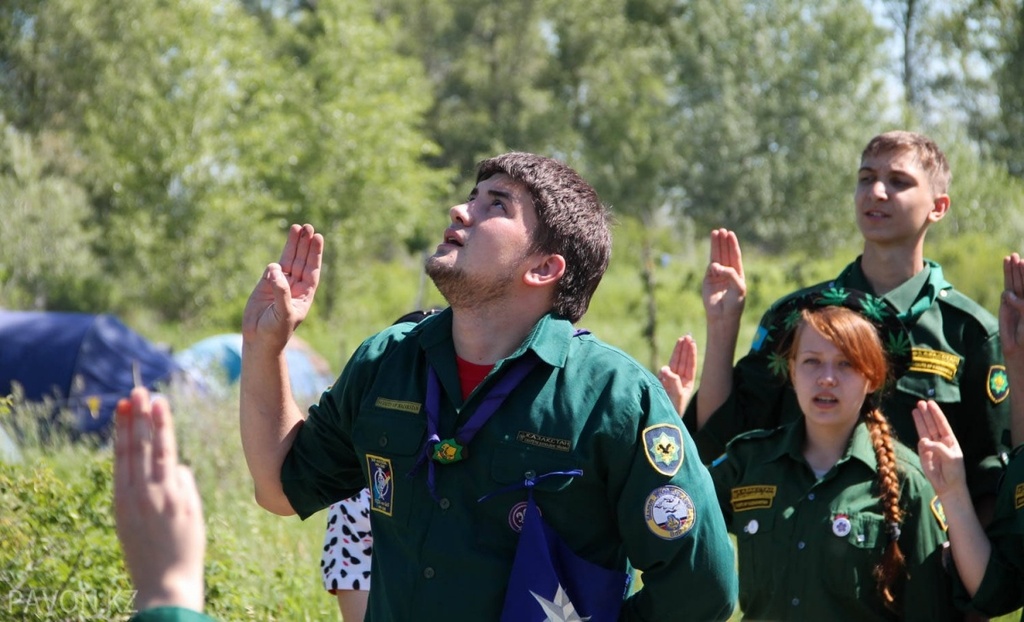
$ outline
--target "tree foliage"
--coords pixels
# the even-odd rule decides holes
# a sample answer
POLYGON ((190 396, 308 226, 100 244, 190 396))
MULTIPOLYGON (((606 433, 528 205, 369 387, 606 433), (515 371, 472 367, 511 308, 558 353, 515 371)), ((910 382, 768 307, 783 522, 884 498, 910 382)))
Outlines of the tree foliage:
MULTIPOLYGON (((392 50, 391 31, 376 22, 363 3, 344 0, 325 2, 305 21, 279 23, 271 39, 259 21, 233 2, 54 0, 5 8, 5 31, 13 35, 2 49, 3 83, 27 86, 5 101, 15 124, 31 133, 45 129, 67 135, 85 164, 72 178, 88 192, 92 223, 102 232, 90 250, 106 273, 116 279, 126 303, 147 304, 173 319, 218 318, 218 304, 228 317, 236 315, 254 277, 280 246, 282 224, 307 220, 328 231, 359 231, 355 246, 374 252, 411 236, 423 215, 420 208, 438 194, 443 178, 421 162, 435 149, 419 130, 423 98, 407 98, 405 90, 423 81, 420 65, 392 50), (392 217, 379 218, 382 206, 392 217)), ((341 272, 343 263, 337 258, 326 272, 341 272)))
POLYGON ((915 0, 867 0, 863 3, 801 0, 516 0, 499 8, 480 0, 374 0, 10 0, 0 5, 0 109, 5 125, 0 182, 6 253, 0 261, 0 305, 93 310, 150 309, 162 318, 233 327, 254 277, 275 255, 288 223, 308 220, 329 236, 320 315, 343 316, 352 292, 376 287, 364 262, 386 260, 415 261, 444 225, 444 204, 466 192, 476 161, 506 150, 536 151, 565 159, 590 178, 619 218, 641 222, 641 269, 651 274, 663 227, 677 230, 681 244, 691 244, 693 232, 726 225, 764 251, 824 252, 853 238, 847 213, 859 150, 873 134, 899 124, 939 136, 954 162, 956 215, 949 231, 984 231, 1009 237, 1023 197, 1012 177, 1024 171, 1024 72, 1021 0, 957 0, 940 6, 915 0), (899 85, 915 90, 904 104, 899 85))
POLYGON ((0 124, 0 221, 4 222, 0 230, 0 296, 21 308, 85 308, 104 305, 100 275, 88 250, 98 231, 89 225, 91 215, 85 190, 71 178, 55 170, 57 162, 67 156, 65 143, 59 137, 48 134, 36 139, 7 124, 0 124))

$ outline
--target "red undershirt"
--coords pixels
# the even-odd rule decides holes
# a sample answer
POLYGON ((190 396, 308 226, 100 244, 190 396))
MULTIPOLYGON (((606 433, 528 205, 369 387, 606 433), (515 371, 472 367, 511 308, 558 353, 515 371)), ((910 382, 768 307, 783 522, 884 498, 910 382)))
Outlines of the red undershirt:
POLYGON ((456 356, 458 372, 463 400, 465 401, 472 392, 483 380, 493 368, 494 364, 482 365, 474 364, 456 356))

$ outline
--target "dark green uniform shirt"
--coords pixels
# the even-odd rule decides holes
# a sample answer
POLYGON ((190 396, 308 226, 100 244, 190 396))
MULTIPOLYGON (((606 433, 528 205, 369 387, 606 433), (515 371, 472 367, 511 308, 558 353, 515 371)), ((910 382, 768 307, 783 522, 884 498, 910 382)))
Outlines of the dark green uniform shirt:
MULTIPOLYGON (((1017 448, 1016 454, 1008 468, 997 499, 994 518, 986 531, 992 543, 992 553, 981 584, 973 599, 969 601, 968 607, 989 616, 1004 615, 1024 606, 1024 445, 1017 448)), ((961 595, 967 598, 966 591, 961 588, 961 595)), ((1024 621, 1024 612, 1020 618, 1024 621)))
MULTIPOLYGON (((968 472, 968 485, 974 496, 995 493, 1002 467, 1000 455, 1008 451, 1009 409, 1008 390, 996 319, 979 305, 955 290, 944 280, 939 264, 926 260, 925 269, 883 297, 897 308, 910 334, 913 350, 912 366, 885 399, 881 407, 892 424, 898 438, 909 447, 916 447, 918 438, 911 413, 918 400, 934 399, 945 413, 963 449, 968 472)), ((707 463, 723 453, 726 443, 739 433, 755 429, 770 428, 802 418, 800 408, 789 382, 772 373, 768 365, 769 346, 760 342, 772 315, 771 309, 763 317, 751 352, 736 362, 731 395, 694 437, 703 460, 707 463)), ((773 305, 772 309, 795 296, 830 287, 846 287, 873 293, 862 271, 859 258, 834 279, 794 293, 773 305)), ((692 434, 696 424, 696 399, 692 399, 684 419, 692 434)))
POLYGON ((189 609, 179 607, 165 606, 147 609, 137 613, 130 618, 129 622, 213 622, 214 619, 202 613, 189 609))
POLYGON ((583 476, 544 478, 535 488, 536 502, 544 518, 577 554, 604 567, 626 571, 627 561, 644 572, 644 588, 624 603, 624 620, 723 619, 733 610, 737 588, 732 546, 716 504, 711 479, 659 382, 630 357, 590 335, 574 336, 572 323, 551 315, 541 319, 515 354, 501 361, 466 400, 462 401, 451 331, 452 313, 448 310, 414 325, 397 325, 363 342, 335 384, 311 410, 282 466, 282 484, 293 507, 303 518, 368 486, 371 491, 371 516, 374 550, 368 618, 377 622, 395 620, 498 620, 510 574, 526 492, 519 486, 527 476, 579 468, 583 476), (427 437, 424 410, 428 364, 436 370, 442 386, 439 433, 445 439, 474 411, 506 367, 530 350, 542 361, 526 376, 467 447, 465 460, 436 467, 436 501, 428 490, 425 467, 409 478, 427 437), (661 500, 689 506, 671 526, 658 506, 661 500))
POLYGON ((935 496, 913 453, 897 443, 897 460, 902 479, 900 503, 905 513, 899 542, 910 578, 899 596, 903 606, 898 614, 886 609, 872 574, 888 540, 877 490, 876 458, 865 423, 856 425, 846 455, 818 481, 801 453, 806 431, 801 420, 773 430, 748 432, 731 442, 725 455, 711 468, 718 498, 729 529, 737 538, 740 583, 740 608, 746 618, 778 620, 877 620, 881 619, 934 620, 959 619, 951 596, 951 580, 942 566, 942 545, 946 538, 937 516, 930 507, 935 496))

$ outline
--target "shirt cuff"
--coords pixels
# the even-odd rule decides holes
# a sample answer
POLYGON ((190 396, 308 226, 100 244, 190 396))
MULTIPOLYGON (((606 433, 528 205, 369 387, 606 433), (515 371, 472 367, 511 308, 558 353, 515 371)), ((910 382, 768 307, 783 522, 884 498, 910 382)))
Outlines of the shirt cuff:
POLYGON ((161 606, 143 610, 138 612, 130 618, 129 622, 214 622, 214 619, 201 612, 181 607, 169 606, 161 606))

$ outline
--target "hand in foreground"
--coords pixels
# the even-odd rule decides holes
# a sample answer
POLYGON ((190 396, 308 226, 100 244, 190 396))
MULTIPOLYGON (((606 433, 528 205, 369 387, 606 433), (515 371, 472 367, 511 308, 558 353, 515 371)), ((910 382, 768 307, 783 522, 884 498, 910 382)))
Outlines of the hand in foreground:
POLYGON ((943 412, 935 401, 918 401, 913 413, 913 419, 919 436, 918 453, 924 473, 939 497, 959 489, 966 491, 966 476, 962 450, 943 412))
POLYGON ((117 404, 114 473, 114 501, 117 532, 124 554, 126 566, 137 591, 135 605, 138 610, 159 606, 177 606, 202 611, 204 603, 203 566, 205 547, 205 531, 199 494, 190 470, 179 463, 170 410, 166 400, 159 398, 152 401, 146 388, 135 388, 128 399, 123 399, 117 404))
POLYGON ((268 344, 275 349, 282 350, 299 324, 305 319, 312 304, 319 281, 324 243, 323 235, 314 232, 313 226, 292 224, 279 263, 270 263, 249 298, 243 313, 243 335, 247 338, 269 338, 268 344))
POLYGON ((662 366, 658 376, 661 383, 680 416, 682 416, 694 391, 697 361, 697 344, 690 334, 678 338, 668 365, 662 366))
POLYGON ((723 228, 711 231, 710 252, 710 261, 702 285, 702 295, 706 314, 709 321, 720 319, 729 319, 737 321, 742 314, 747 291, 740 247, 736 233, 723 228))

